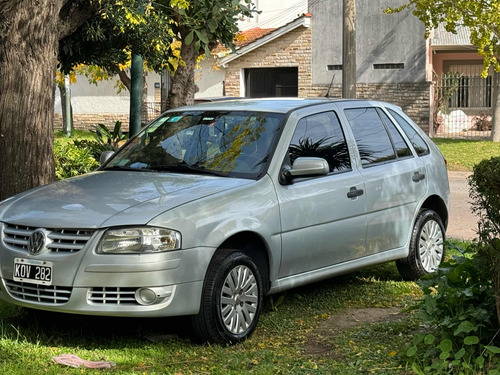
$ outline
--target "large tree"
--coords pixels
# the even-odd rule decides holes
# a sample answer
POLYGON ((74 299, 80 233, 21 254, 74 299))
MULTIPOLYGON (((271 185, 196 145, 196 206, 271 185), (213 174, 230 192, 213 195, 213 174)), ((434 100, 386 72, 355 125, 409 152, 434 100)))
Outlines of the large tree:
POLYGON ((0 200, 32 187, 44 184, 54 179, 53 145, 53 122, 55 81, 59 40, 72 33, 96 11, 98 4, 87 1, 55 0, 41 0, 36 2, 27 0, 0 0, 0 190, 0 200))
POLYGON ((117 74, 117 67, 128 59, 131 51, 143 55, 150 67, 157 71, 167 68, 173 72, 173 82, 171 106, 185 104, 197 90, 194 81, 195 62, 200 55, 206 53, 218 42, 231 47, 237 29, 236 22, 240 16, 251 16, 251 0, 191 0, 159 0, 155 2, 142 2, 143 8, 137 5, 143 0, 41 0, 37 2, 26 0, 0 0, 0 200, 25 190, 51 182, 54 178, 53 143, 53 116, 56 69, 58 65, 63 72, 68 72, 76 65, 82 63, 104 67, 117 74), (174 51, 173 46, 179 45, 180 51, 174 51))
POLYGON ((408 8, 413 9, 413 14, 425 24, 427 31, 427 35, 441 23, 445 23, 446 31, 455 32, 458 26, 467 26, 471 32, 471 43, 478 47, 478 54, 482 56, 484 63, 483 76, 486 77, 489 66, 494 66, 497 85, 494 97, 494 110, 492 136, 493 142, 500 142, 500 78, 498 72, 500 72, 500 65, 498 59, 500 55, 500 0, 408 0, 406 4, 396 9, 386 9, 388 13, 408 8))

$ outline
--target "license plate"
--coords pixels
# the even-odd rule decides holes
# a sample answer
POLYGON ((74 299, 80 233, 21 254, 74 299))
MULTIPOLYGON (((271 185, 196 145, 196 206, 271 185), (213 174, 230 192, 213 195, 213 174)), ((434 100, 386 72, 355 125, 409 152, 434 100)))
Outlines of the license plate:
POLYGON ((15 258, 14 263, 14 281, 21 282, 43 285, 52 285, 52 262, 21 258, 15 258))

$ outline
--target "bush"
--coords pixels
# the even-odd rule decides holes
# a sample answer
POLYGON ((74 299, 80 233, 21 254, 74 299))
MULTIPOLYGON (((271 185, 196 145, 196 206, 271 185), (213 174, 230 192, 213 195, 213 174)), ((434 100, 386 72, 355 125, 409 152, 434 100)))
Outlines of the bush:
POLYGON ((490 159, 481 161, 473 167, 473 174, 469 177, 470 193, 472 200, 473 211, 479 216, 479 225, 478 232, 480 244, 480 254, 484 259, 486 264, 489 264, 489 270, 492 274, 492 278, 495 288, 497 318, 500 325, 500 157, 494 157, 490 159))
POLYGON ((484 131, 491 130, 492 128, 492 117, 493 116, 482 113, 479 115, 474 117, 473 120, 473 129, 475 130, 484 131))
POLYGON ((54 147, 54 153, 56 169, 56 178, 60 180, 71 177, 90 172, 96 169, 99 165, 89 149, 79 147, 72 143, 64 145, 58 142, 55 142, 54 147))
POLYGON ((128 135, 123 134, 120 121, 117 120, 112 131, 103 124, 99 124, 95 126, 93 131, 94 139, 92 140, 85 139, 72 141, 77 147, 88 149, 96 160, 100 160, 100 155, 105 151, 116 151, 122 142, 128 139, 128 135))
POLYGON ((424 292, 424 299, 418 307, 418 315, 428 328, 428 332, 416 335, 411 344, 406 350, 406 361, 410 363, 413 371, 417 374, 447 374, 451 373, 500 375, 496 369, 500 364, 498 357, 500 348, 494 344, 500 340, 495 311, 495 301, 491 275, 484 271, 485 266, 481 257, 477 256, 477 242, 464 249, 448 244, 460 253, 443 263, 436 273, 425 276, 419 283, 424 292))

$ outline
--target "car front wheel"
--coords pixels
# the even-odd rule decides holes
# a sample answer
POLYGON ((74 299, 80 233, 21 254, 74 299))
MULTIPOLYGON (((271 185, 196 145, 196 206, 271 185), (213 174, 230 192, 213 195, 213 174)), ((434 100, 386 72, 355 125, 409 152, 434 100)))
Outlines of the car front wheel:
POLYGON ((426 274, 436 271, 444 258, 445 252, 444 246, 445 236, 445 231, 444 226, 440 217, 436 212, 430 209, 424 209, 419 212, 413 230, 409 250, 409 254, 407 258, 396 261, 397 268, 402 277, 406 280, 415 280, 426 274))
POLYGON ((222 344, 234 344, 242 341, 249 337, 256 327, 263 303, 263 287, 261 275, 258 268, 252 258, 240 251, 236 250, 224 249, 217 252, 209 267, 205 280, 202 297, 200 312, 192 318, 192 327, 197 338, 201 341, 222 344))

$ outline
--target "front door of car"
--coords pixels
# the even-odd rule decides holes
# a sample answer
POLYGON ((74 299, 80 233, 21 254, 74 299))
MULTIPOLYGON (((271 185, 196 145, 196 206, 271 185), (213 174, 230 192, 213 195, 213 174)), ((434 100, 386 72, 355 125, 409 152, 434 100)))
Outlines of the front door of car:
POLYGON ((384 111, 380 108, 349 108, 344 111, 355 137, 360 155, 362 167, 361 171, 366 189, 367 230, 366 249, 367 255, 398 248, 405 246, 408 240, 415 213, 427 189, 426 171, 424 163, 418 157, 413 154, 405 140, 384 111))
POLYGON ((365 254, 365 245, 366 223, 364 186, 360 172, 352 169, 350 155, 342 128, 335 112, 329 111, 305 117, 298 121, 292 140, 289 146, 285 164, 291 165, 299 157, 319 157, 327 160, 330 170, 328 175, 296 179, 290 184, 277 186, 282 228, 282 258, 279 273, 280 278, 307 272, 361 257, 365 254))

